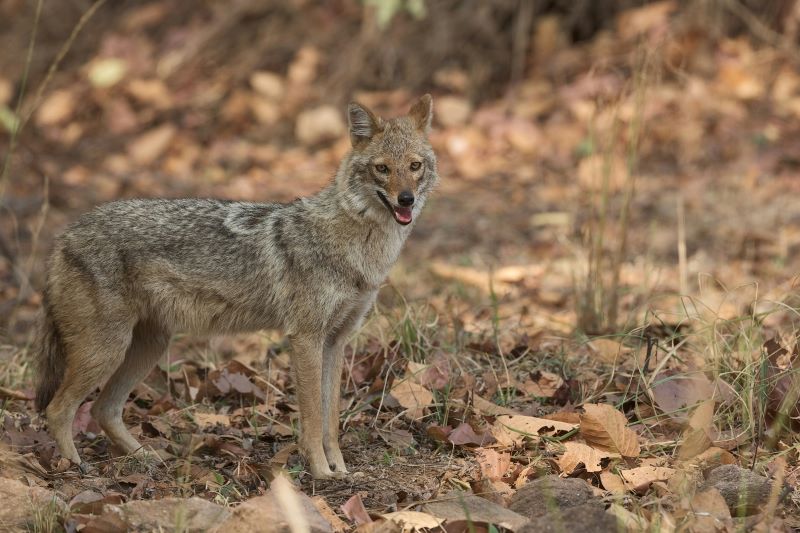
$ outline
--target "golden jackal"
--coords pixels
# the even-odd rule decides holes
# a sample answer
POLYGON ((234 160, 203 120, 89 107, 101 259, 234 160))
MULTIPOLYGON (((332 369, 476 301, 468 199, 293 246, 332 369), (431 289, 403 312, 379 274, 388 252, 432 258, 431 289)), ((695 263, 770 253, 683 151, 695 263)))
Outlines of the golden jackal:
POLYGON ((282 205, 199 199, 119 201, 100 206, 71 225, 58 239, 50 258, 38 344, 40 367, 37 406, 46 413, 50 431, 64 457, 81 464, 70 432, 77 408, 94 388, 104 385, 91 411, 109 438, 127 454, 141 449, 122 421, 123 406, 131 390, 167 351, 171 335, 178 330, 206 334, 281 329, 289 337, 301 423, 300 448, 315 478, 340 477, 347 472, 338 441, 340 383, 344 345, 374 301, 378 289, 398 257, 414 221, 438 179, 435 155, 427 139, 432 117, 432 98, 427 94, 414 104, 408 115, 384 121, 362 105, 351 103, 348 112, 352 151, 344 158, 332 182, 316 195, 282 205))

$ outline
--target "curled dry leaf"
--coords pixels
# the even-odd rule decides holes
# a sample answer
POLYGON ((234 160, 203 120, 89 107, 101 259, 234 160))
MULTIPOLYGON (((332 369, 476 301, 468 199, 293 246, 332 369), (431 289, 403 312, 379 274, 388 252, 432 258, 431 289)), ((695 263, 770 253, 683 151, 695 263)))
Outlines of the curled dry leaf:
POLYGON ((357 524, 355 525, 360 525, 372 522, 372 519, 367 512, 365 508, 360 494, 356 493, 345 502, 341 507, 342 510, 347 518, 357 524))
POLYGON ((521 446, 525 438, 537 438, 542 435, 553 435, 560 432, 568 432, 578 428, 577 424, 573 424, 557 421, 534 417, 518 415, 504 415, 498 416, 492 429, 492 433, 497 440, 498 443, 504 446, 521 446))
POLYGON ((565 442, 564 444, 566 451, 558 460, 559 467, 564 474, 571 474, 582 462, 588 472, 602 472, 601 460, 608 458, 620 458, 620 454, 597 449, 580 442, 565 442))
POLYGON ((620 454, 626 457, 639 457, 640 449, 637 434, 627 427, 627 421, 624 414, 607 404, 584 404, 585 413, 581 416, 580 433, 588 444, 599 449, 620 454))

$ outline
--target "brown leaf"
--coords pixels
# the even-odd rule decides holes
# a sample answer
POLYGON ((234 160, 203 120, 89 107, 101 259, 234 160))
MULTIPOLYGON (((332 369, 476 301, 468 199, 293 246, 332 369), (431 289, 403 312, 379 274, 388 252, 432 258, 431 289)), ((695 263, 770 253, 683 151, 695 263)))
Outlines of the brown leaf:
POLYGON ((636 468, 620 471, 621 476, 632 489, 638 492, 646 491, 653 482, 660 481, 668 481, 675 472, 675 469, 666 467, 648 466, 642 466, 636 468))
POLYGON ((503 415, 497 417, 494 425, 492 428, 492 433, 500 444, 506 446, 521 446, 525 438, 537 438, 542 434, 552 435, 558 432, 568 432, 574 430, 578 425, 568 423, 540 418, 518 415, 503 415))
POLYGON ((360 494, 356 493, 347 500, 341 507, 341 508, 345 515, 349 520, 354 521, 356 525, 360 525, 372 522, 372 519, 367 512, 365 508, 360 494))
POLYGON ((689 412, 692 407, 713 397, 714 391, 714 386, 703 373, 688 375, 663 372, 656 376, 650 392, 656 405, 668 416, 683 423, 689 419, 689 412))
POLYGON ((681 460, 686 460, 696 456, 712 446, 713 440, 712 432, 713 430, 713 419, 715 403, 713 399, 709 399, 700 404, 695 409, 689 421, 683 437, 683 441, 678 451, 678 458, 681 460))
POLYGON ((411 420, 417 420, 424 417, 426 408, 432 403, 433 399, 432 393, 424 387, 408 379, 406 379, 396 384, 391 390, 391 394, 401 406, 405 408, 404 416, 411 420))
POLYGON ((627 488, 623 479, 617 474, 607 471, 602 471, 599 475, 602 484, 605 489, 613 494, 618 495, 624 494, 627 492, 627 488))
POLYGON ((553 373, 544 371, 540 371, 534 376, 535 380, 528 380, 523 383, 522 387, 526 394, 530 396, 550 398, 554 396, 558 390, 564 383, 563 378, 553 373))
POLYGON ((193 416, 199 428, 205 430, 212 428, 217 425, 230 426, 230 417, 226 415, 210 413, 195 412, 193 416))
POLYGON ((470 424, 466 423, 462 423, 447 435, 447 440, 453 444, 458 445, 472 445, 483 446, 495 442, 494 437, 488 432, 480 434, 476 433, 470 424))
POLYGON ((567 451, 558 459, 558 464, 561 472, 568 475, 572 474, 579 464, 584 464, 587 472, 598 472, 602 471, 601 460, 608 458, 618 458, 621 456, 617 453, 602 451, 580 442, 567 442, 563 443, 567 451))
POLYGON ((315 496, 311 498, 314 505, 325 520, 329 522, 332 528, 335 533, 341 533, 347 530, 348 526, 333 510, 322 496, 315 496))
POLYGON ((597 359, 607 364, 614 364, 619 363, 621 359, 630 354, 631 350, 620 342, 614 339, 605 337, 593 338, 588 344, 589 348, 593 351, 597 359))
POLYGON ((259 400, 264 401, 266 397, 265 393, 251 381, 249 377, 242 373, 238 372, 231 372, 227 367, 218 371, 212 372, 209 376, 209 380, 214 385, 221 395, 225 395, 234 392, 238 393, 244 396, 251 396, 259 400))
POLYGON ((581 417, 580 432, 588 444, 603 450, 621 454, 626 457, 638 457, 640 450, 637 434, 627 427, 627 421, 624 414, 607 404, 584 404, 583 408, 585 412, 581 417))
POLYGON ((427 513, 415 511, 399 511, 381 515, 385 519, 396 523, 401 526, 403 531, 422 531, 435 529, 442 525, 444 519, 437 518, 427 513))
POLYGON ((524 416, 518 412, 513 410, 493 403, 476 394, 472 395, 473 407, 478 411, 483 414, 491 416, 504 415, 511 415, 524 416))
POLYGON ((480 448, 475 451, 477 462, 478 460, 483 478, 494 481, 499 480, 504 477, 510 466, 511 462, 511 455, 508 453, 499 453, 492 449, 480 448))

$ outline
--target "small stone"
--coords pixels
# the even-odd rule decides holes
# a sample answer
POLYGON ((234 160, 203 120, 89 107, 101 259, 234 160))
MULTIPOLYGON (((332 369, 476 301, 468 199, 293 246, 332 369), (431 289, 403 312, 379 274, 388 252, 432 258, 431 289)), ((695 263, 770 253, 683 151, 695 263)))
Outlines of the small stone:
POLYGON ((129 531, 169 531, 178 530, 190 532, 195 531, 206 531, 216 525, 223 523, 231 514, 229 510, 221 506, 197 497, 187 498, 177 498, 171 497, 155 500, 136 500, 120 505, 105 505, 102 519, 125 523, 129 531))
POLYGON ((744 468, 732 464, 719 466, 711 471, 700 488, 700 491, 715 487, 723 497, 730 510, 732 516, 742 516, 756 514, 762 505, 766 503, 769 497, 773 483, 767 478, 744 468))
POLYGON ((605 511, 601 505, 594 503, 589 503, 567 508, 553 508, 546 514, 536 517, 515 533, 558 533, 569 532, 592 533, 603 533, 620 531, 616 518, 605 511))
POLYGON ((49 521, 51 517, 54 523, 59 522, 59 517, 66 513, 67 506, 55 493, 43 488, 27 485, 13 479, 5 478, 0 478, 0 528, 4 531, 32 531, 41 524, 34 524, 34 515, 38 516, 40 520, 49 521))
POLYGON ((537 479, 522 486, 512 498, 509 503, 509 509, 532 519, 580 506, 594 506, 602 510, 602 505, 597 497, 593 493, 589 485, 584 480, 572 478, 563 479, 555 475, 551 475, 537 479))
POLYGON ((448 522, 457 521, 485 522, 498 525, 513 531, 517 531, 529 521, 525 516, 485 499, 471 494, 452 491, 438 501, 427 503, 423 506, 422 510, 438 518, 446 519, 448 522))

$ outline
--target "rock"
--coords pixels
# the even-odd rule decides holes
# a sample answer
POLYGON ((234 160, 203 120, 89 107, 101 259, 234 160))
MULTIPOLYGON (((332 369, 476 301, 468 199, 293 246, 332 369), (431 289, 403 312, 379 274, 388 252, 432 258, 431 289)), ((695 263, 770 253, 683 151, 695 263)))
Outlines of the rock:
POLYGON ((303 111, 298 116, 295 131, 296 136, 300 142, 306 145, 313 145, 327 141, 334 140, 344 135, 346 130, 341 114, 337 108, 327 105, 303 111))
POLYGON ((280 101, 283 97, 285 92, 285 84, 283 78, 279 75, 275 73, 266 71, 259 71, 252 74, 249 81, 252 88, 258 95, 272 102, 280 101))
POLYGON ((536 517, 516 533, 561 533, 571 531, 583 533, 606 533, 619 531, 617 519, 603 510, 602 506, 592 503, 567 508, 550 510, 547 514, 536 517))
POLYGON ((463 126, 469 119, 472 113, 472 106, 466 98, 454 96, 441 96, 435 102, 434 107, 435 111, 434 114, 438 123, 447 128, 463 126))
POLYGON ((760 507, 767 502, 772 486, 771 481, 765 477, 735 465, 723 465, 713 469, 708 475, 705 481, 700 487, 700 491, 715 487, 723 497, 730 510, 732 516, 752 515, 758 512, 760 507))
POLYGON ((528 483, 521 487, 509 502, 509 509, 531 519, 552 514, 564 510, 579 506, 594 506, 602 511, 603 507, 599 499, 593 493, 589 485, 581 479, 569 478, 565 479, 552 475, 543 477, 528 483))
MULTIPOLYGON (((246 501, 234 509, 231 517, 223 523, 214 528, 212 533, 245 533, 255 531, 266 533, 288 533, 290 529, 290 520, 295 519, 294 515, 287 516, 281 503, 273 490, 266 494, 246 501)), ((333 529, 328 521, 324 519, 311 498, 297 491, 294 491, 302 510, 302 518, 307 522, 310 533, 333 533, 333 529)))
POLYGON ((444 496, 441 500, 423 505, 422 510, 438 518, 446 519, 448 522, 469 520, 473 522, 483 522, 498 525, 515 532, 520 530, 529 521, 526 517, 513 511, 474 495, 457 491, 453 491, 444 496))
POLYGON ((11 532, 18 531, 29 531, 48 530, 47 524, 57 527, 67 509, 67 505, 51 491, 40 487, 29 486, 13 479, 5 478, 0 478, 0 529, 11 532))
POLYGON ((138 500, 119 505, 106 505, 102 515, 88 524, 97 530, 110 525, 124 523, 127 530, 132 531, 206 531, 224 522, 231 514, 229 510, 224 507, 196 497, 187 499, 181 498, 165 498, 157 500, 138 500))

